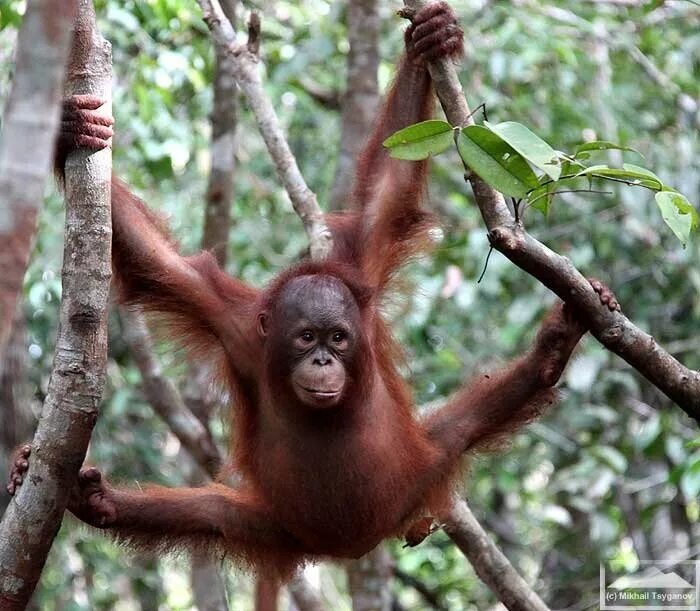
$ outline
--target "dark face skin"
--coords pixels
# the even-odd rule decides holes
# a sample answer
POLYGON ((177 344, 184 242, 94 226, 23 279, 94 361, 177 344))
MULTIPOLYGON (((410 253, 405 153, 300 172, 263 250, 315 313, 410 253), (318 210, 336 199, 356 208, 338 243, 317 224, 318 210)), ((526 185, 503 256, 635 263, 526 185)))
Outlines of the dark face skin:
POLYGON ((348 369, 356 355, 360 325, 360 313, 356 302, 348 288, 338 279, 332 276, 308 275, 294 278, 284 288, 272 312, 262 315, 260 321, 260 332, 266 339, 267 347, 277 357, 275 361, 281 364, 282 373, 289 376, 292 388, 300 401, 310 407, 325 408, 337 405, 341 400, 349 382, 348 369))

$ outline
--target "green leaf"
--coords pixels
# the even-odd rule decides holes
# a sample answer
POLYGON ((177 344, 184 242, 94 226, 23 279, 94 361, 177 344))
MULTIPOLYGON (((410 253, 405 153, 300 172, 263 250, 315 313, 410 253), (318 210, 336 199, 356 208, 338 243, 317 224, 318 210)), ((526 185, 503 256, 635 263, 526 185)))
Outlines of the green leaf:
POLYGON ((624 146, 608 141, 597 140, 593 141, 587 142, 577 146, 573 157, 579 159, 589 158, 588 151, 611 150, 619 150, 633 152, 643 156, 636 149, 624 146))
POLYGON ((390 136, 383 142, 383 146, 389 149, 392 158, 407 160, 421 160, 443 152, 450 147, 453 141, 453 129, 448 122, 437 120, 428 120, 410 126, 396 132, 390 136))
POLYGON ((543 171, 554 181, 558 180, 561 173, 561 169, 559 161, 559 155, 550 145, 535 134, 526 126, 513 121, 492 124, 487 121, 483 124, 508 144, 527 160, 543 171))
POLYGON ((548 217, 551 206, 555 193, 554 191, 550 191, 550 185, 544 185, 534 190, 529 192, 527 196, 527 200, 532 208, 538 210, 546 217, 548 217))
POLYGON ((659 184, 663 187, 663 183, 659 177, 651 171, 647 169, 640 166, 634 164, 624 163, 623 165, 623 169, 630 172, 642 175, 659 184))
POLYGON ((581 162, 582 157, 577 159, 566 157, 561 161, 561 176, 565 177, 569 177, 579 171, 587 167, 581 162))
POLYGON ((523 157, 497 135, 485 127, 473 125, 462 129, 457 142, 459 153, 463 161, 469 168, 490 185, 505 195, 521 198, 525 197, 530 190, 539 186, 538 178, 523 157))
POLYGON ((672 191, 664 190, 655 194, 655 199, 660 210, 664 221, 669 227, 685 247, 692 230, 696 230, 700 221, 697 211, 682 194, 672 191))
POLYGON ((603 178, 611 178, 625 181, 637 185, 646 187, 653 190, 658 191, 662 189, 663 185, 660 179, 650 171, 631 164, 624 164, 623 168, 612 168, 606 165, 595 165, 587 168, 578 173, 575 177, 588 176, 603 178))

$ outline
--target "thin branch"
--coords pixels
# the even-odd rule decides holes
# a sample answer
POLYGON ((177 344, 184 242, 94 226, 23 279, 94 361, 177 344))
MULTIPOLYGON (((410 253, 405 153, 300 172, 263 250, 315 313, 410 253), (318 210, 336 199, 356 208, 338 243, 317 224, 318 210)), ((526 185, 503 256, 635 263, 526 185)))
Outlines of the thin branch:
POLYGON ((464 500, 457 499, 454 504, 443 529, 469 560, 478 576, 496 595, 509 611, 548 611, 548 608, 534 591, 517 572, 480 525, 464 500))
POLYGON ((42 202, 46 180, 50 171, 57 128, 64 76, 77 0, 35 0, 29 2, 18 39, 15 76, 2 123, 2 137, 0 141, 0 363, 10 335, 18 298, 29 259, 38 211, 42 202))
POLYGON ((301 219, 309 239, 312 259, 319 260, 326 258, 332 249, 332 236, 319 206, 315 195, 306 184, 287 142, 273 105, 263 88, 258 66, 259 58, 249 47, 256 48, 256 44, 244 44, 237 42, 233 28, 217 0, 197 0, 200 6, 215 43, 221 51, 229 54, 232 60, 231 71, 255 116, 260 131, 275 165, 279 177, 291 200, 295 211, 301 219))
POLYGON ((166 423, 182 445, 209 476, 214 479, 222 463, 221 456, 207 428, 186 406, 175 385, 163 374, 159 364, 154 356, 152 342, 142 314, 123 308, 119 311, 122 322, 123 337, 141 374, 144 394, 153 409, 166 423))
MULTIPOLYGON (((102 396, 107 360, 107 311, 111 273, 111 213, 110 208, 111 150, 95 152, 80 150, 70 154, 65 165, 66 189, 66 223, 63 268, 63 292, 54 363, 42 415, 33 441, 28 473, 4 515, 0 528, 0 608, 6 611, 24 609, 36 585, 52 542, 60 526, 64 510, 86 452, 102 396)), ((104 99, 110 97, 111 71, 111 46, 97 33, 91 0, 80 0, 76 23, 73 47, 67 75, 68 94, 89 93, 104 99)), ((45 28, 56 8, 54 3, 45 5, 45 28)))
MULTIPOLYGON (((475 199, 487 227, 491 245, 554 292, 563 300, 575 307, 587 324, 592 334, 607 348, 625 360, 674 401, 692 418, 700 424, 700 373, 686 367, 674 358, 649 335, 637 327, 622 313, 610 311, 601 305, 597 296, 586 279, 567 258, 556 253, 529 235, 520 224, 515 222, 506 205, 503 196, 476 176, 469 176, 475 199)), ((454 64, 447 59, 432 63, 430 69, 435 81, 435 86, 449 122, 454 125, 471 125, 470 113, 454 64)), ((406 5, 415 10, 426 4, 427 0, 406 0, 406 5)))

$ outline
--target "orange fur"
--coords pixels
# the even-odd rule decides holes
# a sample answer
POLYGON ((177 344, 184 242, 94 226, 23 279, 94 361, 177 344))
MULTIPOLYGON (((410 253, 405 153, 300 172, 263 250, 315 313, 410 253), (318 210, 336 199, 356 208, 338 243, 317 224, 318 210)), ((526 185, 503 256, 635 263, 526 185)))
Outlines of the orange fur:
MULTIPOLYGON (((407 54, 359 163, 352 212, 327 218, 336 239, 330 260, 320 263, 305 262, 281 273, 264 291, 254 289, 221 271, 210 253, 182 258, 159 219, 119 181, 113 180, 113 261, 120 299, 164 317, 171 337, 185 346, 193 357, 213 359, 231 395, 234 451, 218 482, 200 489, 146 488, 143 492, 110 487, 95 469, 83 469, 69 509, 86 522, 106 529, 133 545, 158 549, 208 547, 280 579, 289 576, 296 565, 309 558, 362 556, 386 537, 402 535, 423 514, 440 515, 448 506, 464 451, 494 443, 533 417, 553 398, 550 390, 584 330, 559 306, 549 317, 531 352, 498 374, 483 377, 458 392, 445 407, 420 421, 414 416, 411 392, 396 368, 401 352, 381 314, 380 303, 396 271, 411 257, 426 248, 433 217, 421 206, 426 190, 427 163, 392 160, 380 143, 395 130, 430 117, 433 101, 425 58, 461 53, 461 33, 447 4, 434 3, 415 17, 437 43, 423 50, 408 29, 407 54), (273 309, 286 285, 299 276, 333 276, 346 286, 360 313, 359 348, 346 366, 350 389, 331 410, 304 409, 291 391, 289 380, 280 374, 279 356, 258 330, 258 316, 273 309), (240 486, 233 490, 223 484, 233 472, 240 477, 240 486)), ((76 142, 73 132, 63 142, 76 142)))

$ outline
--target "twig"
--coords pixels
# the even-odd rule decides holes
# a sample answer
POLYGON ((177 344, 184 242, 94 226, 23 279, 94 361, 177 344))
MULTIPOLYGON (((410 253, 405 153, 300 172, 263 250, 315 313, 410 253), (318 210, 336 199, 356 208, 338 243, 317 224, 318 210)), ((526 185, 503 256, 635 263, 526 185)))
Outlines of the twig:
MULTIPOLYGON (((501 194, 474 175, 470 179, 475 199, 487 227, 491 245, 524 270, 539 280, 562 299, 576 308, 593 334, 604 346, 624 359, 675 402, 692 418, 700 424, 700 374, 684 366, 659 345, 652 336, 642 331, 620 312, 611 312, 600 304, 598 297, 586 279, 567 258, 556 253, 529 235, 520 224, 515 222, 501 194)), ((453 125, 471 124, 469 109, 454 64, 448 60, 439 60, 430 65, 437 93, 443 105, 448 121, 453 125)), ((407 5, 415 9, 427 4, 426 0, 406 0, 407 5)))
POLYGON ((258 68, 259 58, 249 47, 256 48, 254 42, 243 44, 237 42, 233 28, 217 0, 198 0, 204 19, 210 30, 215 44, 232 58, 231 71, 255 116, 260 131, 275 165, 280 179, 291 200, 295 211, 301 219, 309 240, 311 255, 314 260, 321 260, 327 257, 333 248, 332 236, 319 206, 315 195, 306 184, 287 142, 273 105, 264 90, 258 68))

